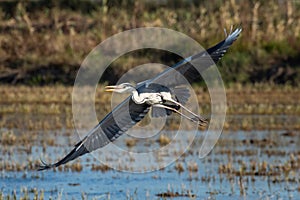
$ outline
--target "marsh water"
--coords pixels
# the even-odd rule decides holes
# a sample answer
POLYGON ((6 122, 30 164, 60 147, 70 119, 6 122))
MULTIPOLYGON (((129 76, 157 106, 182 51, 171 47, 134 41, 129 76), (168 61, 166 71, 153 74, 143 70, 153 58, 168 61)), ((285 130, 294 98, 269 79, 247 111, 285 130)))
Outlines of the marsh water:
MULTIPOLYGON (((192 198, 201 199, 300 199, 299 169, 300 161, 300 139, 297 131, 284 130, 230 130, 224 131, 212 152, 203 159, 199 159, 198 154, 204 132, 198 131, 196 137, 191 145, 176 161, 161 169, 143 173, 131 173, 109 168, 104 168, 102 163, 91 155, 85 155, 77 161, 70 163, 66 168, 44 171, 37 171, 32 168, 27 168, 28 163, 36 163, 41 157, 54 162, 72 148, 69 141, 73 137, 70 130, 60 129, 43 134, 39 133, 29 151, 25 145, 1 145, 1 159, 0 190, 2 198, 8 196, 27 197, 31 199, 35 196, 56 199, 152 199, 169 198, 188 199, 192 198), (47 145, 42 146, 40 141, 46 139, 42 137, 47 137, 47 145)), ((124 136, 120 137, 117 143, 125 149, 141 146, 150 147, 137 141, 130 146, 124 136)), ((124 169, 130 169, 130 162, 121 164, 124 169)), ((150 145, 159 146, 159 141, 155 140, 150 145)), ((177 140, 184 140, 183 135, 178 135, 177 140)), ((175 152, 168 152, 165 156, 172 156, 175 152)), ((20 130, 13 130, 17 137, 20 130)), ((134 160, 135 165, 139 165, 139 160, 134 160)), ((148 164, 155 166, 155 161, 148 164)), ((9 129, 3 128, 2 133, 9 129)), ((189 130, 183 133, 189 135, 189 130)), ((146 163, 140 163, 142 167, 146 163)))

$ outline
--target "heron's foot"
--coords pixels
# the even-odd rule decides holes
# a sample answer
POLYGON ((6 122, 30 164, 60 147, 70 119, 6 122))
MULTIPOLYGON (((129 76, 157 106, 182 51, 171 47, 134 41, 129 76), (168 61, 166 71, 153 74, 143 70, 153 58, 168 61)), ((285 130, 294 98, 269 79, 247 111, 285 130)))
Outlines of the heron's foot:
POLYGON ((193 122, 199 123, 198 124, 198 125, 203 126, 207 126, 208 122, 208 120, 207 119, 200 116, 196 116, 192 118, 191 118, 193 122))

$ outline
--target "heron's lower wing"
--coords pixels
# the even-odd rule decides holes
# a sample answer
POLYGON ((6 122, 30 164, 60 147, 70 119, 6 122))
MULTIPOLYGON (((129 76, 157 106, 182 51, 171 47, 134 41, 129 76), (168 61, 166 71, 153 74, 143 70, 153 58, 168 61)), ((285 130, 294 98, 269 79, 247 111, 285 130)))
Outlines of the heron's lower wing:
POLYGON ((156 107, 152 107, 152 110, 151 115, 153 118, 164 117, 168 116, 172 114, 172 111, 168 110, 168 109, 156 107))
POLYGON ((189 99, 190 95, 190 93, 189 89, 183 86, 181 87, 176 87, 171 89, 172 91, 172 92, 176 98, 177 101, 183 105, 185 105, 189 99))
POLYGON ((91 130, 81 141, 76 144, 72 151, 59 161, 53 164, 48 164, 44 163, 40 166, 38 170, 43 170, 59 166, 68 162, 75 159, 80 156, 93 151, 104 146, 113 141, 117 138, 123 133, 133 126, 138 122, 141 121, 148 112, 150 108, 148 104, 137 104, 133 102, 131 96, 126 99, 104 118, 100 121, 98 125, 91 130))

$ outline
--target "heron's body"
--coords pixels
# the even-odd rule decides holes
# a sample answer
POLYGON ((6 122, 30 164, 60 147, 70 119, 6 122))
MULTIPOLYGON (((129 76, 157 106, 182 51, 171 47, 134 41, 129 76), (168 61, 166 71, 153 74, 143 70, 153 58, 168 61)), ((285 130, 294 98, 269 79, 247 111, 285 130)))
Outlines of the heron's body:
POLYGON ((161 104, 171 99, 172 99, 172 94, 171 90, 167 87, 163 86, 159 84, 152 83, 148 85, 146 85, 146 84, 136 90, 135 89, 132 93, 132 99, 135 103, 140 104, 146 103, 150 105, 159 104, 161 104))
POLYGON ((146 103, 150 105, 159 104, 163 103, 164 99, 167 95, 170 96, 170 93, 162 92, 157 92, 143 93, 133 92, 132 99, 136 104, 141 104, 146 103))
POLYGON ((152 117, 162 117, 170 115, 172 113, 176 113, 200 125, 206 124, 206 120, 202 117, 194 113, 184 106, 189 97, 188 89, 180 87, 183 83, 181 78, 183 77, 190 82, 201 76, 200 72, 205 70, 219 61, 239 35, 241 31, 239 28, 227 35, 225 40, 206 50, 189 57, 178 63, 171 68, 164 71, 151 79, 138 83, 136 87, 128 83, 124 83, 116 86, 108 86, 106 91, 112 91, 120 93, 127 92, 132 94, 116 107, 100 121, 98 125, 93 128, 83 139, 76 144, 72 151, 69 152, 64 158, 53 164, 49 164, 43 163, 39 168, 39 170, 43 170, 59 166, 104 146, 116 139, 130 128, 143 119, 152 107, 152 117), (195 68, 191 63, 200 65, 201 70, 195 68), (188 113, 188 115, 180 111, 180 108, 188 113))

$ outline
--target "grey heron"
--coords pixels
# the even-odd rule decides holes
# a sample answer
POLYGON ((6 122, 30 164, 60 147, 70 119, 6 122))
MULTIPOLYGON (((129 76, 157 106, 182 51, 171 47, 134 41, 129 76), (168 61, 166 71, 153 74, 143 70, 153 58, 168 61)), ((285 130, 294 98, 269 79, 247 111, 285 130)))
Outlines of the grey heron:
POLYGON ((182 84, 181 80, 178 76, 183 76, 187 81, 191 82, 200 76, 200 72, 207 69, 222 58, 229 48, 238 37, 243 29, 238 28, 233 31, 231 31, 229 35, 225 32, 227 38, 205 51, 200 52, 185 59, 159 74, 155 77, 137 84, 135 87, 131 84, 125 83, 115 86, 109 86, 105 89, 108 91, 123 92, 129 92, 132 94, 117 106, 108 114, 81 140, 74 147, 67 155, 57 162, 52 164, 48 164, 44 162, 39 166, 38 170, 43 170, 48 169, 62 165, 83 155, 91 152, 102 147, 115 140, 121 135, 137 123, 142 120, 152 107, 157 112, 152 112, 154 117, 159 117, 169 115, 174 112, 181 114, 186 118, 198 123, 203 126, 207 121, 202 117, 192 112, 184 106, 190 96, 188 90, 177 86, 182 84), (189 117, 178 111, 180 107, 193 116, 189 117), (200 71, 194 67, 195 63, 200 66, 200 71), (128 111, 130 116, 128 118, 128 111))
MULTIPOLYGON (((203 117, 194 113, 179 102, 176 90, 181 89, 184 91, 184 88, 175 88, 171 89, 163 85, 155 83, 144 84, 136 89, 132 84, 128 83, 124 83, 114 86, 106 86, 106 91, 110 92, 125 93, 132 93, 131 97, 135 104, 147 104, 153 107, 157 108, 162 108, 160 109, 153 109, 151 115, 155 117, 160 115, 156 112, 161 111, 163 116, 165 110, 167 115, 171 114, 170 110, 171 111, 175 112, 189 120, 197 123, 201 126, 205 126, 207 124, 207 120, 203 117), (189 117, 181 112, 178 112, 179 108, 183 109, 192 115, 194 117, 189 117)), ((186 89, 186 95, 189 95, 186 89)))

